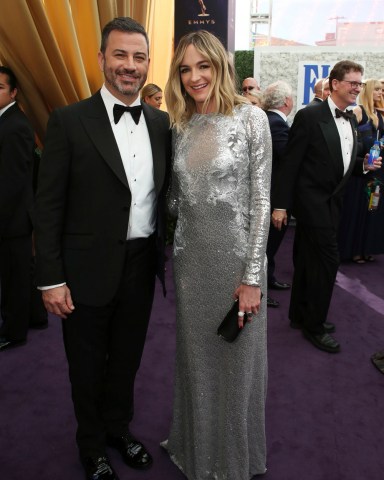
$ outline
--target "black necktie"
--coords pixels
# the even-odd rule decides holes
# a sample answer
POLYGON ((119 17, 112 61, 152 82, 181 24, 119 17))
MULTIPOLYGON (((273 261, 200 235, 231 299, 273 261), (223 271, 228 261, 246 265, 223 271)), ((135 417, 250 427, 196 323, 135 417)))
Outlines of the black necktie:
POLYGON ((338 118, 342 117, 347 120, 349 120, 353 118, 354 116, 353 112, 351 110, 343 111, 339 110, 341 109, 335 108, 336 118, 338 118))
POLYGON ((124 112, 129 112, 131 115, 135 123, 138 124, 142 110, 142 106, 138 105, 133 107, 125 106, 119 104, 115 104, 113 108, 114 121, 116 125, 119 121, 124 112))

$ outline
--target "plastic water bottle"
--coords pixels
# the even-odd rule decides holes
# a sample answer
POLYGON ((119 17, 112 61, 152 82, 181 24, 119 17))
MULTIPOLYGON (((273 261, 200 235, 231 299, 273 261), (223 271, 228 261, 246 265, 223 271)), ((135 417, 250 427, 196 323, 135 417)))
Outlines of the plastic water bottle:
POLYGON ((380 147, 383 148, 384 148, 384 134, 379 140, 380 144, 380 147))
POLYGON ((376 160, 380 155, 380 142, 379 140, 375 140, 373 145, 370 150, 368 161, 368 165, 373 165, 374 160, 376 160))
POLYGON ((376 210, 378 207, 379 202, 380 198, 380 188, 378 184, 375 188, 375 191, 371 193, 369 201, 368 209, 371 211, 372 210, 376 210))

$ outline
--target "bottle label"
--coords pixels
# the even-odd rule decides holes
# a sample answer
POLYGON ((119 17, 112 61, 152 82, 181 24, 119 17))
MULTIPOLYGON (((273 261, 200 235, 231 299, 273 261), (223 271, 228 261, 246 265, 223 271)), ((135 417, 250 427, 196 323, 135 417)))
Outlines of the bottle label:
POLYGON ((373 165, 374 160, 376 160, 380 155, 380 149, 378 148, 373 147, 370 149, 370 153, 369 155, 368 162, 367 160, 368 165, 373 165))
POLYGON ((368 207, 368 210, 376 210, 378 207, 380 198, 380 194, 378 193, 372 192, 370 195, 368 207))

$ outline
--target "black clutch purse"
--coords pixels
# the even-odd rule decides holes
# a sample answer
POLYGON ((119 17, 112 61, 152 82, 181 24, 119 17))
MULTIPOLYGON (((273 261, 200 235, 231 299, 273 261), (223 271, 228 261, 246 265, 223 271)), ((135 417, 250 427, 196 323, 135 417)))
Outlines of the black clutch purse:
MULTIPOLYGON (((238 301, 235 301, 231 308, 225 316, 223 320, 218 327, 217 334, 221 337, 228 342, 233 342, 237 337, 242 330, 238 325, 238 314, 239 308, 238 301)), ((244 319, 244 327, 246 324, 247 319, 247 315, 245 312, 244 319)))
MULTIPOLYGON (((239 328, 238 323, 238 313, 239 311, 238 300, 236 300, 218 327, 217 334, 221 337, 228 342, 233 342, 237 338, 239 334, 244 328, 247 323, 247 313, 244 314, 243 321, 243 329, 239 328)), ((261 293, 260 298, 261 300, 263 297, 263 293, 261 293)))

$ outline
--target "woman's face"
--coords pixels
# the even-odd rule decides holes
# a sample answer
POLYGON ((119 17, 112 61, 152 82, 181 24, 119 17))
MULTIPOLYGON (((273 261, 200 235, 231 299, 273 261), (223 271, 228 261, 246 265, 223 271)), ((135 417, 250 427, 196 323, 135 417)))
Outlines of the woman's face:
POLYGON ((155 108, 156 108, 160 109, 162 102, 163 94, 162 92, 158 92, 150 96, 146 96, 144 99, 145 103, 146 103, 155 108))
MULTIPOLYGON (((189 45, 181 62, 179 69, 181 81, 187 94, 195 101, 197 113, 203 113, 202 109, 211 89, 212 79, 212 67, 210 62, 198 52, 193 45, 189 45)), ((213 112, 213 100, 212 98, 205 113, 213 112)))
POLYGON ((382 98, 383 90, 381 84, 376 84, 374 89, 373 92, 373 102, 375 103, 380 102, 382 98))

